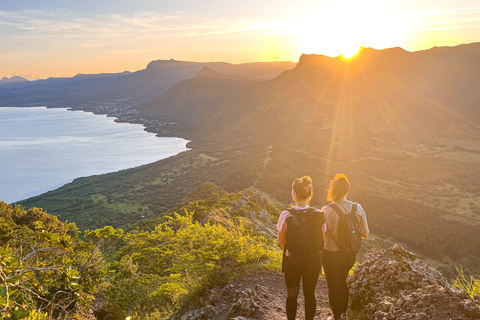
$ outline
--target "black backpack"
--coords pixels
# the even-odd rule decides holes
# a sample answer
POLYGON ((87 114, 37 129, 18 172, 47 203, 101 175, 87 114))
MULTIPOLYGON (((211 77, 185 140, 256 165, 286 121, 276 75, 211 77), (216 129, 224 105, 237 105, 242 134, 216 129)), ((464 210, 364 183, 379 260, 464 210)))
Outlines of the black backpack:
POLYGON ((309 209, 298 211, 292 208, 288 210, 291 214, 286 220, 287 225, 286 240, 286 245, 285 247, 289 254, 288 258, 290 263, 294 264, 311 262, 315 256, 320 256, 324 245, 323 239, 322 226, 325 222, 324 216, 323 212, 316 212, 314 208, 310 207, 309 209))
POLYGON ((340 219, 338 223, 337 230, 337 236, 335 237, 330 233, 334 241, 339 248, 343 252, 352 253, 356 253, 359 251, 361 244, 361 233, 358 219, 356 214, 357 204, 355 203, 353 204, 351 213, 347 214, 343 213, 338 206, 333 203, 329 204, 329 205, 338 215, 340 219))

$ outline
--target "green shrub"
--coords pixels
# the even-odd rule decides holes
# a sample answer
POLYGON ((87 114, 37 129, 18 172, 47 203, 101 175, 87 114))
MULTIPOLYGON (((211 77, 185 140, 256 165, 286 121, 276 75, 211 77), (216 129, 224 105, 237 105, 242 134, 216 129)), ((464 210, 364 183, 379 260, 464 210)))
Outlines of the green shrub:
POLYGON ((64 318, 75 318, 91 306, 93 295, 106 274, 106 266, 100 253, 93 251, 92 245, 79 239, 76 228, 73 224, 63 223, 53 216, 46 214, 43 210, 36 208, 25 210, 20 207, 11 207, 0 201, 0 319, 10 320, 27 318, 31 320, 38 320, 64 318))
POLYGON ((272 241, 260 236, 251 235, 243 225, 234 222, 228 227, 221 223, 203 225, 193 219, 193 212, 182 216, 176 214, 150 232, 133 232, 125 236, 126 245, 119 255, 119 262, 114 263, 115 277, 108 291, 109 306, 114 310, 123 310, 122 316, 129 316, 143 320, 149 313, 166 317, 177 309, 180 301, 198 294, 204 289, 226 281, 244 268, 255 266, 259 268, 279 268, 281 254, 272 241))

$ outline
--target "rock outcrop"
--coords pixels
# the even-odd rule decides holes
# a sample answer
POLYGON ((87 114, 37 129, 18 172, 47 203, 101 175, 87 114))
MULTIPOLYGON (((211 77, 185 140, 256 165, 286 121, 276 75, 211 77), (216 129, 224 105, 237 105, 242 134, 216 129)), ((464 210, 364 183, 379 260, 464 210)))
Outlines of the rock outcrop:
POLYGON ((201 299, 201 303, 208 303, 208 305, 202 308, 190 310, 183 315, 175 315, 169 320, 200 320, 217 319, 225 315, 225 319, 244 320, 252 320, 248 317, 258 318, 260 308, 259 304, 260 296, 265 294, 266 288, 258 285, 253 289, 242 289, 241 286, 236 286, 232 284, 227 284, 221 291, 211 295, 205 299, 201 299))
POLYGON ((236 202, 232 202, 230 205, 230 213, 232 214, 235 212, 244 212, 244 216, 248 218, 252 223, 254 227, 259 233, 267 235, 271 237, 276 237, 276 230, 270 217, 267 210, 268 202, 262 192, 256 191, 248 197, 244 195, 236 202))
POLYGON ((471 299, 466 291, 453 289, 439 272, 431 268, 414 254, 404 249, 401 245, 396 244, 387 250, 376 246, 366 253, 356 268, 353 276, 347 280, 350 288, 350 301, 352 309, 361 310, 369 319, 382 320, 411 320, 416 319, 420 320, 435 319, 480 319, 480 311, 477 300, 471 299))
POLYGON ((203 225, 208 222, 220 224, 228 228, 232 228, 235 227, 234 220, 238 223, 254 230, 259 234, 271 238, 276 238, 277 234, 275 227, 268 212, 268 201, 264 195, 259 191, 250 188, 245 190, 238 201, 233 201, 225 208, 214 209, 200 221, 203 225))

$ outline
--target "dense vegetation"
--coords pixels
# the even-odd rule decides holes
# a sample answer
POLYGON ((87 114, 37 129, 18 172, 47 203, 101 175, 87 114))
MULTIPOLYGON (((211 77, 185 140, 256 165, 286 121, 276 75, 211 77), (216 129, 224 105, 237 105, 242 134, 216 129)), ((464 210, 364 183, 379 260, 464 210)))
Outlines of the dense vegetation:
POLYGON ((6 319, 11 320, 28 318, 32 320, 49 319, 78 319, 85 318, 91 309, 93 301, 93 294, 97 292, 107 273, 107 268, 102 256, 92 243, 87 243, 79 239, 77 227, 73 224, 59 222, 55 216, 48 215, 40 209, 35 208, 27 210, 17 207, 11 207, 0 201, 0 319, 6 319))
POLYGON ((79 238, 78 230, 74 224, 59 222, 57 218, 37 208, 26 210, 1 203, 0 214, 1 241, 4 249, 0 252, 2 278, 0 307, 3 308, 0 319, 20 319, 26 317, 33 320, 46 319, 81 319, 92 318, 94 296, 104 303, 96 308, 109 313, 117 319, 125 319, 128 315, 133 319, 164 319, 177 310, 181 301, 197 297, 210 287, 224 283, 249 270, 260 268, 276 271, 280 264, 281 253, 273 238, 264 236, 249 219, 245 217, 246 212, 268 211, 268 220, 278 218, 278 210, 271 204, 257 202, 253 188, 231 194, 210 183, 199 188, 180 204, 177 208, 182 215, 172 211, 156 221, 152 220, 132 227, 130 232, 124 235, 122 230, 109 226, 84 233, 85 242, 79 238))
POLYGON ((201 224, 193 219, 192 215, 181 216, 177 214, 172 218, 149 232, 130 233, 125 238, 126 244, 119 254, 122 258, 112 265, 117 274, 107 292, 113 310, 122 317, 129 315, 139 319, 147 319, 149 315, 162 319, 166 317, 178 308, 181 300, 201 294, 203 289, 233 279, 243 267, 250 268, 255 265, 273 269, 278 267, 280 255, 273 241, 260 236, 251 235, 244 226, 233 224, 233 228, 228 228, 220 224, 201 224))

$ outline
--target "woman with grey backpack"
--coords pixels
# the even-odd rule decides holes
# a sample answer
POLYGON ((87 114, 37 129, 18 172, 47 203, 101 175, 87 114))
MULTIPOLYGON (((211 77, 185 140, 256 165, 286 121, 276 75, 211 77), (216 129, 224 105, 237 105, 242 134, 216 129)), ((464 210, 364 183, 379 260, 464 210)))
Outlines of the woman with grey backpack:
POLYGON ((348 305, 349 294, 346 279, 350 270, 356 261, 356 254, 360 246, 360 241, 361 237, 367 238, 369 234, 368 226, 365 212, 360 204, 347 200, 347 195, 350 189, 350 184, 346 175, 342 174, 338 174, 331 180, 328 192, 327 201, 332 202, 321 209, 325 217, 324 234, 325 242, 322 257, 322 262, 324 271, 328 286, 328 292, 329 300, 333 315, 326 320, 346 319, 346 312, 348 305))

